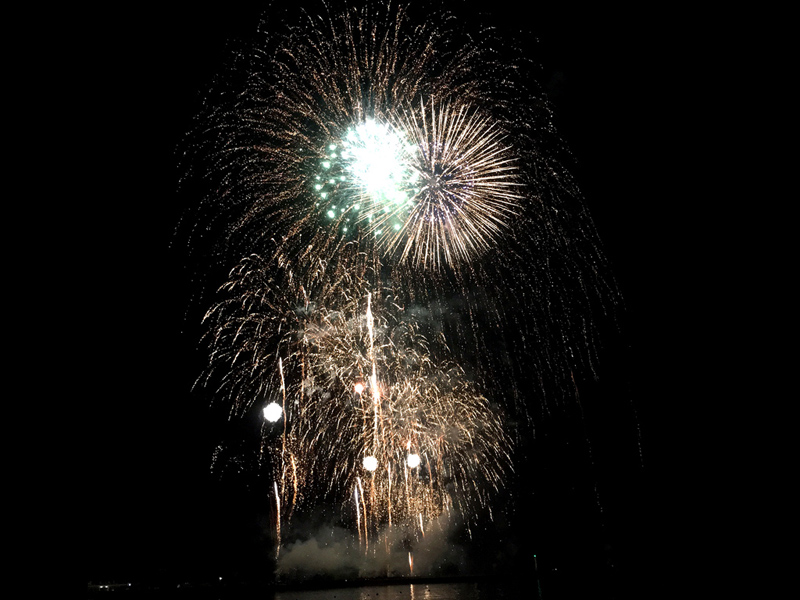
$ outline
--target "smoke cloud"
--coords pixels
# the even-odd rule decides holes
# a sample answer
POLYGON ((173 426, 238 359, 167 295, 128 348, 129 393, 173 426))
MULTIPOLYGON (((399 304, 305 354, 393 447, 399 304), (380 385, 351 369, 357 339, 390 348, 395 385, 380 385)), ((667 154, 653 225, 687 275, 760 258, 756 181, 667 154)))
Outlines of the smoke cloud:
POLYGON ((281 547, 276 570, 280 580, 301 581, 320 578, 331 579, 351 579, 380 577, 454 575, 462 573, 466 562, 464 549, 452 541, 452 527, 440 520, 422 535, 412 537, 400 528, 386 529, 380 534, 372 536, 368 546, 350 531, 337 526, 323 527, 312 534, 300 538, 281 547))

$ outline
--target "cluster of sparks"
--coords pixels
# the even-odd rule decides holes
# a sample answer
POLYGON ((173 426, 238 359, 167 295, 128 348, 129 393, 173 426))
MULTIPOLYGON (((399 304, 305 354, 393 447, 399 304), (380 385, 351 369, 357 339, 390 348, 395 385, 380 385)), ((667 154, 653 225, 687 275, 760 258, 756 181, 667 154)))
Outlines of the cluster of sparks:
POLYGON ((192 169, 201 169, 215 191, 206 204, 215 219, 231 220, 225 235, 231 246, 251 248, 277 236, 298 255, 311 245, 317 257, 332 259, 343 243, 359 239, 362 251, 375 252, 388 262, 432 269, 459 268, 502 242, 508 224, 520 215, 524 197, 520 189, 520 154, 512 149, 511 133, 526 118, 519 112, 496 110, 504 104, 492 96, 491 83, 505 79, 504 68, 491 62, 478 44, 453 39, 433 22, 414 25, 405 7, 390 5, 321 16, 306 15, 306 24, 296 26, 283 36, 272 36, 256 56, 264 63, 244 65, 248 80, 244 90, 210 101, 192 169), (476 70, 481 64, 499 71, 491 77, 476 70))
POLYGON ((517 205, 521 202, 513 156, 503 141, 502 131, 489 119, 463 105, 438 107, 432 103, 415 111, 405 111, 396 116, 397 126, 367 120, 350 129, 339 143, 329 143, 313 185, 322 215, 344 235, 362 229, 376 238, 376 247, 399 260, 432 267, 465 262, 487 250, 502 235, 507 220, 518 215, 517 205))
POLYGON ((511 469, 512 438, 503 415, 518 402, 516 356, 524 356, 538 381, 550 370, 571 379, 572 357, 582 355, 575 338, 590 348, 591 326, 585 317, 595 283, 584 275, 603 271, 589 222, 565 209, 577 196, 565 171, 531 140, 550 131, 518 91, 509 87, 515 72, 472 39, 459 39, 436 18, 416 25, 405 7, 390 5, 305 17, 305 23, 273 36, 258 51, 237 63, 232 88, 214 92, 193 139, 192 164, 211 191, 201 205, 215 223, 224 223, 223 246, 240 260, 221 289, 222 297, 206 314, 210 360, 205 379, 238 415, 261 406, 264 420, 262 453, 272 473, 279 550, 281 530, 296 511, 322 497, 337 496, 365 545, 388 526, 423 535, 427 526, 447 514, 469 515, 487 506, 511 469), (444 323, 415 318, 454 298, 467 307, 444 323), (480 354, 487 335, 496 340, 496 352, 466 369, 461 359, 480 354), (528 340, 535 336, 555 342, 540 352, 528 340), (522 332, 513 340, 502 337, 512 329, 522 332), (526 269, 516 266, 525 252, 526 269), (506 386, 486 385, 493 378, 506 386))
POLYGON ((317 176, 314 188, 319 192, 320 200, 331 202, 323 209, 328 219, 340 224, 342 233, 346 233, 350 228, 366 221, 377 238, 392 230, 399 231, 403 227, 405 220, 413 205, 413 198, 419 191, 419 174, 410 170, 409 163, 417 148, 403 141, 401 134, 384 125, 371 121, 366 121, 348 131, 341 145, 341 151, 336 144, 329 145, 330 152, 321 163, 323 173, 317 176))
POLYGON ((511 443, 499 412, 450 357, 444 339, 430 341, 421 332, 421 325, 408 315, 391 289, 371 289, 368 278, 354 276, 352 270, 321 279, 321 286, 295 278, 288 262, 281 268, 270 268, 261 257, 252 256, 240 263, 223 289, 228 297, 214 306, 205 316, 213 336, 210 376, 219 368, 222 394, 226 395, 234 412, 247 410, 256 398, 262 400, 265 423, 264 447, 274 470, 277 506, 287 520, 297 507, 321 494, 344 492, 345 502, 351 502, 359 537, 366 542, 387 527, 412 527, 423 534, 427 523, 435 522, 444 512, 470 513, 487 504, 490 494, 502 487, 503 477, 510 468, 511 443))

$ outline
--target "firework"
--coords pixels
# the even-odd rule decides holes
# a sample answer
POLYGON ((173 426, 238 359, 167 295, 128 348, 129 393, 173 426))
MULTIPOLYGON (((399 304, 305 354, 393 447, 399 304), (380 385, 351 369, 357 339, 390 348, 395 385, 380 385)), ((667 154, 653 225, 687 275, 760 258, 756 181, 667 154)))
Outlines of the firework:
MULTIPOLYGON (((372 266, 374 287, 390 281, 405 303, 441 317, 440 327, 458 355, 485 379, 499 378, 513 383, 508 390, 514 409, 528 414, 532 394, 543 404, 570 396, 572 373, 594 369, 595 313, 615 304, 617 294, 590 218, 568 169, 569 155, 556 135, 548 102, 526 75, 525 61, 486 32, 466 35, 449 15, 414 15, 403 5, 370 4, 338 13, 323 7, 286 26, 270 20, 261 39, 236 55, 231 71, 213 86, 186 146, 187 184, 197 185, 204 196, 192 220, 191 247, 204 247, 198 236, 211 236, 216 245, 212 259, 228 270, 231 263, 250 253, 292 259, 296 269, 331 272, 357 254, 372 266), (491 342, 493 353, 480 353, 491 342)), ((206 257, 199 268, 207 271, 206 257)))
POLYGON ((188 176, 205 194, 194 220, 196 236, 213 236, 215 261, 239 261, 206 317, 209 366, 203 379, 235 415, 247 415, 254 406, 264 410, 263 449, 273 475, 278 535, 295 510, 334 495, 364 541, 383 527, 402 527, 420 534, 442 514, 476 515, 511 473, 512 438, 504 416, 511 413, 522 423, 574 393, 574 373, 594 370, 596 328, 593 314, 615 302, 617 295, 591 221, 565 163, 568 156, 555 133, 548 103, 524 77, 520 64, 494 52, 488 35, 463 36, 444 15, 416 21, 405 7, 393 4, 311 14, 280 32, 273 28, 255 48, 237 54, 232 71, 212 89, 187 149, 188 176))
POLYGON ((339 229, 344 236, 363 228, 380 242, 386 236, 403 228, 407 216, 412 210, 415 195, 419 192, 420 178, 419 173, 413 170, 411 164, 417 149, 404 139, 404 134, 399 130, 388 125, 369 120, 350 129, 338 144, 332 143, 327 147, 329 151, 321 163, 321 173, 315 176, 314 190, 318 192, 318 199, 321 210, 335 228, 339 229))
POLYGON ((409 111, 405 116, 405 128, 413 134, 414 143, 420 150, 416 167, 423 184, 416 198, 415 209, 406 223, 406 240, 397 235, 386 245, 390 248, 402 245, 401 259, 411 255, 417 265, 438 266, 442 263, 452 264, 467 260, 497 244, 513 218, 520 215, 522 199, 514 155, 506 144, 501 126, 494 120, 462 104, 438 106, 432 103, 428 107, 422 106, 418 114, 409 111))
POLYGON ((413 23, 404 7, 388 6, 313 16, 282 35, 272 34, 262 49, 240 56, 234 82, 216 87, 189 146, 192 172, 199 172, 211 191, 200 211, 210 230, 222 223, 222 246, 236 256, 262 249, 264 239, 280 239, 285 250, 294 247, 294 253, 312 252, 319 260, 330 260, 343 243, 358 240, 363 251, 375 251, 394 262, 410 261, 414 267, 457 267, 500 242, 520 214, 524 194, 516 163, 521 156, 514 147, 526 144, 522 130, 531 113, 523 102, 511 109, 507 87, 513 67, 498 60, 487 47, 447 28, 448 18, 430 19, 425 26, 413 23))
POLYGON ((510 467, 510 437, 504 429, 500 409, 492 404, 458 364, 454 363, 442 338, 433 343, 422 334, 420 325, 399 306, 391 289, 370 290, 368 281, 349 273, 319 280, 338 282, 316 286, 287 275, 293 270, 286 264, 282 276, 268 280, 264 274, 277 272, 258 257, 250 257, 234 270, 225 290, 233 295, 215 306, 207 316, 211 327, 212 367, 224 373, 232 404, 245 411, 249 402, 265 403, 274 423, 285 413, 286 422, 276 433, 268 422, 264 436, 276 458, 275 475, 280 484, 278 495, 288 517, 301 501, 332 494, 345 504, 352 500, 358 528, 365 538, 389 525, 424 531, 424 525, 452 510, 469 517, 499 488, 510 467))
POLYGON ((366 121, 348 132, 342 142, 330 144, 314 186, 319 195, 319 204, 331 223, 345 235, 360 228, 375 239, 375 247, 400 263, 408 260, 416 267, 440 268, 443 264, 457 265, 483 253, 500 240, 512 219, 521 214, 522 196, 513 152, 504 142, 504 133, 496 122, 463 104, 437 106, 432 103, 393 116, 394 125, 366 121))

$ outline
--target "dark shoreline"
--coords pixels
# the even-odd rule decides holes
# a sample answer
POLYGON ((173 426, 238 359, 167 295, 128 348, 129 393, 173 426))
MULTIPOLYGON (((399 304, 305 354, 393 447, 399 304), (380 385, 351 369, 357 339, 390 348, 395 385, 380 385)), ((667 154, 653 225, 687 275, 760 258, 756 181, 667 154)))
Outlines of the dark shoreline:
POLYGON ((199 583, 189 582, 172 585, 167 584, 159 585, 136 583, 110 584, 91 584, 87 586, 87 593, 90 598, 112 594, 123 595, 127 597, 140 596, 191 597, 219 596, 230 597, 262 597, 266 594, 281 591, 295 591, 377 586, 446 584, 459 583, 491 583, 495 579, 484 575, 466 575, 437 577, 431 576, 404 576, 346 579, 324 578, 313 578, 308 580, 285 582, 269 582, 199 583))

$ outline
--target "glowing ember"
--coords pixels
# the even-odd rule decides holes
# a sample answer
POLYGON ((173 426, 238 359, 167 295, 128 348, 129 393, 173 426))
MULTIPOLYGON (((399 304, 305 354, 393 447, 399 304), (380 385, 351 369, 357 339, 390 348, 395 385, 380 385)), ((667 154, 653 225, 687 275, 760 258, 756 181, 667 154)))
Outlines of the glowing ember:
POLYGON ((264 417, 266 420, 272 423, 277 422, 281 418, 283 411, 280 405, 275 402, 272 402, 266 406, 263 411, 264 417))
POLYGON ((378 461, 376 457, 372 456, 366 456, 363 460, 363 465, 366 470, 372 472, 376 470, 378 465, 378 461))

